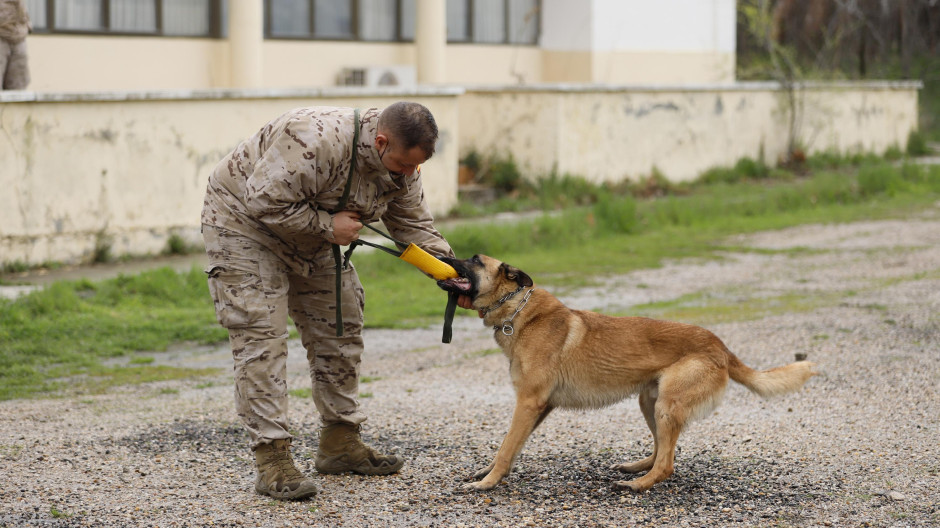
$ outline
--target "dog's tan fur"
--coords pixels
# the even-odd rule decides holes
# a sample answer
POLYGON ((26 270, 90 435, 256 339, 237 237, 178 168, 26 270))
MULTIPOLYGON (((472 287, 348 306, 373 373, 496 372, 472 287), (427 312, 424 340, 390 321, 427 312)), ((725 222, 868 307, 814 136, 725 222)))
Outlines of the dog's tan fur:
POLYGON ((509 430, 491 465, 475 474, 470 489, 485 490, 493 488, 506 476, 527 438, 554 408, 596 408, 612 404, 634 394, 639 394, 639 405, 654 438, 653 453, 643 460, 612 466, 625 473, 648 473, 631 481, 617 481, 616 487, 642 492, 672 475, 677 437, 691 419, 708 416, 720 402, 729 377, 764 397, 796 391, 814 374, 813 363, 802 361, 764 371, 755 371, 743 364, 713 333, 698 326, 638 317, 612 317, 587 311, 569 309, 546 290, 534 287, 531 277, 516 268, 482 254, 465 260, 446 259, 469 283, 451 280, 438 282, 442 288, 471 296, 474 308, 482 311, 484 325, 494 327, 495 338, 510 362, 511 379, 516 393, 516 404, 509 430), (512 332, 503 332, 504 322, 511 319, 512 332))

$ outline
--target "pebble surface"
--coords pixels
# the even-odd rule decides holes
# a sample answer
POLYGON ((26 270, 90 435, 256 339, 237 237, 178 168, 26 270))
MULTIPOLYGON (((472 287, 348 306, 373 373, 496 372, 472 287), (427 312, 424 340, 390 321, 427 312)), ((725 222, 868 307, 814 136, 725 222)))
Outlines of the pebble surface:
MULTIPOLYGON (((474 471, 488 464, 506 431, 514 403, 506 361, 477 317, 457 318, 452 345, 440 344, 440 328, 366 331, 360 399, 369 417, 363 428, 364 439, 381 450, 403 454, 408 460, 401 473, 390 477, 316 476, 321 493, 304 502, 280 502, 254 494, 252 457, 234 413, 228 347, 187 348, 154 355, 158 363, 193 367, 220 366, 218 377, 122 387, 103 395, 63 395, 52 399, 0 401, 0 526, 74 527, 301 526, 395 527, 646 526, 685 527, 744 526, 940 526, 940 204, 929 212, 908 219, 808 226, 736 237, 727 244, 736 249, 718 260, 672 262, 660 268, 600 279, 604 286, 556 292, 572 308, 629 313, 631 306, 688 297, 730 303, 811 297, 813 304, 706 325, 752 368, 767 368, 789 362, 799 353, 818 363, 820 372, 799 393, 764 401, 732 382, 716 413, 691 425, 680 438, 675 475, 642 495, 614 490, 612 483, 624 477, 609 466, 647 456, 652 440, 634 398, 598 411, 553 413, 528 441, 512 474, 491 493, 466 492, 459 488, 474 471)), ((318 417, 310 398, 290 397, 295 459, 302 470, 313 475, 318 417)), ((309 387, 303 349, 291 341, 290 388, 309 387)))

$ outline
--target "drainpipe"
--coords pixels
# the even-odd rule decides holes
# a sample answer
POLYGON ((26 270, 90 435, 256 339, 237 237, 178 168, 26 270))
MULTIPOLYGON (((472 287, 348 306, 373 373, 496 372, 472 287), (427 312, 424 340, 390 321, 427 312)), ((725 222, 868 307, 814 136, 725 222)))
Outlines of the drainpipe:
POLYGON ((262 50, 263 42, 263 2, 259 0, 229 0, 229 40, 231 84, 233 88, 260 88, 263 84, 262 50))
POLYGON ((446 82, 445 58, 446 54, 446 2, 442 0, 416 0, 416 16, 415 39, 417 70, 417 81, 422 84, 438 84, 446 82))

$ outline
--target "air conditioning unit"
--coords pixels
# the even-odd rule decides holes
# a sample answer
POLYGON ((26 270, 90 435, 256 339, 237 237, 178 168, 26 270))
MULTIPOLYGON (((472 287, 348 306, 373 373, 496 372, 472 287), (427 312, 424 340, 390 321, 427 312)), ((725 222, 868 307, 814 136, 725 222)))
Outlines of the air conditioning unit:
POLYGON ((384 87, 412 87, 416 85, 416 75, 414 66, 400 65, 392 66, 376 66, 344 68, 339 75, 338 84, 345 86, 384 87))

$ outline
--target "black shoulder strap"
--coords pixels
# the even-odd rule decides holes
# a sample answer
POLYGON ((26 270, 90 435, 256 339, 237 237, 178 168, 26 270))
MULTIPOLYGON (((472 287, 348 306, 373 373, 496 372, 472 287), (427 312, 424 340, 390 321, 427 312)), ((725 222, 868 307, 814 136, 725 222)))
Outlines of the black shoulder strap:
MULTIPOLYGON (((339 245, 334 243, 332 249, 335 265, 335 285, 336 307, 336 336, 340 337, 344 335, 343 327, 342 306, 342 276, 343 260, 339 245)), ((351 187, 352 180, 357 166, 357 160, 358 142, 360 130, 359 110, 357 107, 354 111, 354 139, 352 145, 352 158, 348 175, 343 194, 336 207, 333 212, 334 214, 344 209, 347 203, 351 187)))

